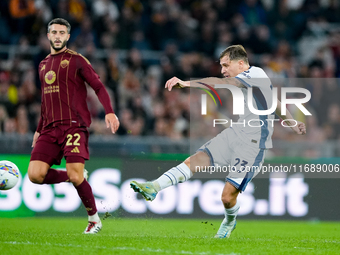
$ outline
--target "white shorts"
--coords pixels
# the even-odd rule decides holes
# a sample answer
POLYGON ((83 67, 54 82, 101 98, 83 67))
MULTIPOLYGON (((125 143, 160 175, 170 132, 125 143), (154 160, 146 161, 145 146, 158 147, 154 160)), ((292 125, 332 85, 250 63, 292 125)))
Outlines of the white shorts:
POLYGON ((241 191, 244 191, 247 185, 259 172, 264 160, 266 150, 258 148, 257 145, 250 143, 252 142, 246 143, 240 139, 238 137, 232 128, 227 128, 215 137, 202 146, 198 151, 204 151, 210 157, 211 165, 215 167, 215 172, 222 168, 227 169, 229 173, 225 181, 231 183, 236 188, 241 191))

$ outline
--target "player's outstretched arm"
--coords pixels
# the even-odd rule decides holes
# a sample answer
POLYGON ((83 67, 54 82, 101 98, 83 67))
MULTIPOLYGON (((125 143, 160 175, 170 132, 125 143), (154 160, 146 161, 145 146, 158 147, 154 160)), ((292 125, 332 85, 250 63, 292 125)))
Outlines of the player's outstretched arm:
POLYGON ((216 84, 224 84, 233 85, 239 87, 243 87, 243 84, 237 79, 233 77, 229 78, 223 78, 211 77, 200 79, 188 81, 184 81, 176 77, 173 77, 166 82, 165 87, 166 88, 170 91, 174 88, 182 88, 189 87, 202 88, 206 88, 208 87, 204 85, 208 85, 214 88, 216 84))
POLYGON ((113 113, 109 113, 105 115, 105 120, 107 128, 111 127, 112 134, 113 133, 114 133, 118 130, 120 123, 118 117, 113 113))
POLYGON ((299 121, 295 121, 297 122, 297 125, 295 125, 296 123, 292 121, 289 121, 289 119, 294 120, 294 119, 290 112, 286 109, 286 115, 282 115, 281 101, 277 100, 277 106, 276 111, 275 113, 282 119, 286 119, 285 123, 286 123, 287 126, 291 126, 291 129, 297 134, 302 135, 306 134, 306 127, 305 123, 299 121))
POLYGON ((39 132, 35 132, 34 137, 33 135, 32 147, 31 145, 32 149, 35 145, 39 136, 40 136, 40 133, 39 132))

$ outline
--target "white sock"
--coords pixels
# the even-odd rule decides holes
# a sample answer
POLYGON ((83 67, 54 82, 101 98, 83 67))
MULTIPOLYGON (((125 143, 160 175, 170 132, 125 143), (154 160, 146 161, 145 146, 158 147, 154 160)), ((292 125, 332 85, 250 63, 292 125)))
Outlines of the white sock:
POLYGON ((227 209, 225 209, 225 217, 227 225, 233 225, 235 222, 240 206, 238 202, 238 200, 235 205, 231 208, 227 209))
POLYGON ((184 182, 190 179, 193 175, 190 169, 185 163, 182 163, 177 166, 172 168, 163 174, 156 180, 152 182, 157 192, 170 186, 173 185, 184 182))
POLYGON ((100 220, 98 213, 93 214, 95 215, 88 216, 88 221, 95 222, 97 223, 101 221, 100 220))

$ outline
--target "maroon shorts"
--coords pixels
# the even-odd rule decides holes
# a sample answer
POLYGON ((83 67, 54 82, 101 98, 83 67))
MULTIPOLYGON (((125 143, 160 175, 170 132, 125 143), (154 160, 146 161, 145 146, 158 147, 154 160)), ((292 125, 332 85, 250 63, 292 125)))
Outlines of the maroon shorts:
POLYGON ((74 127, 64 126, 60 125, 62 126, 53 127, 42 131, 32 151, 31 156, 31 161, 35 160, 39 160, 45 162, 51 166, 55 164, 59 166, 64 155, 67 163, 83 163, 89 159, 88 141, 89 133, 86 127, 74 127))

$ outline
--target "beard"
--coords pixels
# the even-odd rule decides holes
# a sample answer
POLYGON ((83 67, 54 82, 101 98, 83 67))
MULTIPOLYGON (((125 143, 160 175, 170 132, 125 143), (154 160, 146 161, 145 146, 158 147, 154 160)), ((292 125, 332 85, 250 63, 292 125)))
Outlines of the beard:
POLYGON ((58 51, 64 48, 67 42, 67 40, 63 41, 60 47, 57 47, 53 44, 55 43, 51 41, 53 40, 50 40, 50 44, 52 48, 56 51, 58 51))

